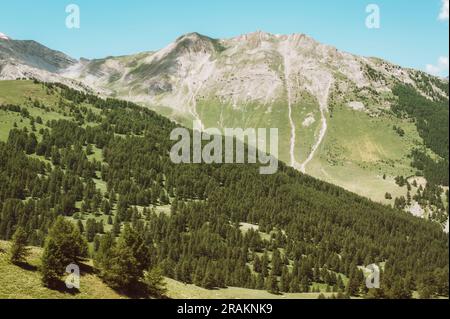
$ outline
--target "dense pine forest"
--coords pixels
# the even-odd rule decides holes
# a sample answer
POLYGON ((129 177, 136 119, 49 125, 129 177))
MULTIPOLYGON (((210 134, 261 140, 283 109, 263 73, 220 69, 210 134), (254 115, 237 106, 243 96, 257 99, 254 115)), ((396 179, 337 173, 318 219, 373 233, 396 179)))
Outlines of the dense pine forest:
MULTIPOLYGON (((311 292, 314 283, 321 283, 328 292, 372 298, 411 298, 414 291, 424 298, 448 295, 449 262, 448 237, 438 223, 417 218, 399 209, 381 205, 332 185, 302 174, 281 163, 277 174, 260 176, 258 165, 230 164, 217 165, 173 164, 168 155, 174 142, 168 138, 176 124, 150 110, 131 103, 79 92, 60 84, 34 82, 34 86, 45 92, 45 98, 29 96, 23 103, 3 105, 0 111, 18 119, 0 144, 0 239, 26 242, 30 245, 44 246, 42 273, 43 284, 52 288, 60 280, 66 265, 81 258, 90 257, 102 279, 112 288, 138 295, 150 287, 153 295, 161 296, 163 291, 157 287, 162 275, 209 289, 231 286, 267 290, 275 294, 286 292, 311 292), (381 266, 381 289, 366 289, 363 267, 375 263, 381 266)), ((414 158, 427 177, 440 183, 449 182, 440 167, 448 167, 448 141, 436 140, 427 126, 432 121, 440 122, 440 116, 410 109, 405 88, 396 92, 401 98, 396 112, 414 117, 424 140, 443 160, 437 164, 426 164, 428 157, 419 151, 414 158)))
MULTIPOLYGON (((415 123, 419 133, 423 140, 425 145, 439 156, 439 159, 434 159, 423 149, 418 148, 412 152, 413 166, 418 169, 420 173, 426 177, 427 181, 433 184, 449 186, 449 110, 448 99, 444 100, 434 100, 428 99, 419 94, 412 86, 402 85, 398 84, 393 91, 398 99, 393 108, 394 113, 398 116, 407 118, 411 120, 415 123)), ((448 92, 448 85, 441 89, 448 92)), ((440 83, 436 81, 435 85, 440 83)))

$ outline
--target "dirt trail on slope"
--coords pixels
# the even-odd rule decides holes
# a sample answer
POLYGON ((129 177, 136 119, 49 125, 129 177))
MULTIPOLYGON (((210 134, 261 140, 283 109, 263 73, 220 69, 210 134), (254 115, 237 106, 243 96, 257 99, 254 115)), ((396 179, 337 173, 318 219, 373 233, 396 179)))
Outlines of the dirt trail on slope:
POLYGON ((192 89, 192 88, 189 84, 188 87, 190 94, 191 92, 190 103, 191 107, 190 107, 189 111, 196 121, 199 121, 201 127, 201 131, 203 131, 206 129, 205 128, 197 111, 197 97, 200 90, 203 85, 203 82, 197 90, 192 89))
POLYGON ((288 113, 291 130, 290 143, 290 165, 295 168, 298 169, 300 165, 296 160, 295 157, 296 130, 296 127, 292 117, 292 104, 291 89, 289 77, 290 73, 289 48, 287 47, 281 51, 284 61, 284 74, 286 86, 287 93, 288 107, 288 113))
POLYGON ((213 62, 210 61, 210 55, 205 55, 201 60, 200 66, 190 70, 189 72, 189 76, 185 78, 185 83, 189 92, 190 97, 188 101, 189 107, 189 113, 193 116, 195 120, 199 122, 201 126, 201 130, 204 131, 205 129, 204 125, 197 111, 197 97, 203 88, 205 84, 211 76, 213 74, 215 61, 213 62))
POLYGON ((318 148, 323 141, 324 138, 327 131, 327 123, 326 112, 328 109, 328 103, 329 93, 331 86, 331 81, 329 81, 323 93, 319 99, 319 104, 320 108, 321 118, 322 125, 319 134, 319 136, 316 142, 313 146, 309 155, 305 161, 301 164, 300 169, 301 173, 306 173, 306 167, 312 159, 313 159, 318 148))

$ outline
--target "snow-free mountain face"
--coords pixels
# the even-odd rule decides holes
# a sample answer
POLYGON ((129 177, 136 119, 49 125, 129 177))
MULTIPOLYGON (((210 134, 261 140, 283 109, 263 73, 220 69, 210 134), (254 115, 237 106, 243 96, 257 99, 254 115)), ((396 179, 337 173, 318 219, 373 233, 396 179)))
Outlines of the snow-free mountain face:
POLYGON ((282 35, 257 32, 229 39, 214 39, 195 33, 186 34, 161 50, 105 59, 75 61, 64 55, 28 41, 0 41, 0 75, 24 66, 83 83, 97 92, 143 104, 190 127, 194 118, 200 120, 204 127, 240 127, 244 128, 277 127, 280 135, 279 157, 287 163, 304 172, 339 185, 382 202, 386 192, 401 195, 392 179, 397 175, 414 176, 409 157, 412 148, 422 142, 413 124, 396 119, 388 112, 396 99, 391 90, 399 83, 411 85, 422 95, 435 100, 448 99, 448 93, 441 80, 419 71, 402 68, 380 59, 357 56, 320 43, 303 34, 282 35), (406 137, 400 138, 393 129, 393 125, 405 128, 406 137), (7 61, 12 59, 18 66, 1 67, 2 59, 7 61))
POLYGON ((413 84, 420 72, 404 69, 378 59, 359 57, 319 43, 303 34, 285 35, 274 35, 262 32, 258 32, 225 40, 216 40, 194 33, 184 35, 162 50, 134 55, 81 62, 72 66, 65 72, 67 76, 83 80, 95 87, 108 88, 112 94, 144 103, 169 107, 181 112, 195 112, 195 100, 204 99, 216 99, 223 103, 239 107, 238 104, 253 102, 268 105, 280 99, 285 100, 288 90, 292 93, 290 97, 292 104, 301 101, 301 92, 312 95, 319 103, 327 99, 329 94, 337 90, 343 93, 369 87, 378 92, 388 92, 390 84, 395 81, 413 84))
POLYGON ((60 82, 78 89, 89 90, 86 86, 78 82, 60 75, 61 71, 66 69, 71 66, 77 64, 77 60, 70 57, 61 52, 50 49, 34 41, 28 40, 24 41, 20 40, 14 40, 0 32, 0 80, 10 80, 22 78, 32 78, 47 82, 60 82))
POLYGON ((77 61, 62 53, 61 52, 52 50, 34 41, 12 40, 5 36, 0 38, 0 60, 11 61, 26 65, 32 67, 50 72, 57 72, 62 69, 64 69, 76 63, 77 61))

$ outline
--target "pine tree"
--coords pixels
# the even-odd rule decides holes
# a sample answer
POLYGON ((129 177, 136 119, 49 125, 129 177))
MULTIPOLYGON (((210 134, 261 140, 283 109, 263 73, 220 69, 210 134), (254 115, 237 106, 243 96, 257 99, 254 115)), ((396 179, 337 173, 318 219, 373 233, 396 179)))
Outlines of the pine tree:
POLYGON ((292 293, 299 293, 301 290, 300 286, 300 282, 298 278, 297 277, 293 277, 292 282, 291 280, 290 285, 289 292, 292 293))
POLYGON ((96 221, 93 219, 91 218, 87 220, 86 225, 86 237, 88 241, 88 242, 92 242, 96 234, 96 221))
POLYGON ((350 275, 346 290, 347 295, 352 296, 357 296, 359 293, 361 282, 360 271, 355 267, 354 266, 350 275))
POLYGON ((76 228, 70 221, 66 221, 61 215, 55 221, 48 234, 41 261, 41 271, 43 284, 48 287, 54 287, 62 275, 69 264, 78 262, 80 257, 85 257, 87 254, 87 246, 86 242, 82 237, 77 226, 76 228))
MULTIPOLYGON (((202 282, 204 277, 204 269, 202 264, 201 266, 201 262, 198 262, 193 276, 193 283, 198 286, 202 286, 202 282)), ((177 278, 179 276, 178 274, 177 278)))
POLYGON ((255 272, 261 273, 262 269, 261 259, 260 259, 258 255, 255 254, 253 263, 253 267, 255 272))
POLYGON ((268 270, 268 265, 269 261, 267 253, 268 252, 264 252, 264 254, 261 260, 261 272, 263 276, 263 277, 267 277, 269 273, 268 270))
POLYGON ((264 276, 260 273, 258 273, 257 276, 255 289, 259 290, 263 290, 265 286, 265 280, 264 276))
POLYGON ((79 229, 80 233, 84 233, 84 227, 82 221, 79 219, 78 218, 77 225, 79 229))
POLYGON ((114 236, 110 231, 103 236, 101 236, 98 249, 95 254, 94 257, 94 265, 102 270, 108 268, 107 266, 112 256, 112 251, 115 246, 115 240, 114 236))
POLYGON ((202 287, 206 289, 212 289, 217 286, 216 285, 214 278, 214 269, 211 262, 209 262, 202 282, 202 287))
POLYGON ((131 248, 122 244, 115 247, 111 255, 111 259, 105 264, 106 268, 102 270, 103 278, 108 285, 115 289, 124 290, 130 290, 137 286, 143 274, 141 269, 137 266, 138 262, 134 256, 131 248))
POLYGON ((147 291, 150 296, 156 297, 160 298, 164 296, 167 291, 166 284, 164 278, 162 274, 162 270, 158 267, 154 267, 145 273, 144 278, 144 283, 146 286, 147 291))
POLYGON ((121 229, 121 224, 117 215, 116 215, 114 219, 113 227, 112 228, 112 232, 116 237, 119 236, 121 229))
POLYGON ((144 274, 144 270, 150 266, 150 251, 148 246, 146 245, 142 236, 126 224, 116 244, 113 243, 113 237, 109 234, 105 235, 100 244, 97 259, 98 263, 101 268, 101 274, 105 281, 112 287, 116 289, 130 290, 136 287, 143 278, 144 274))
POLYGON ((100 244, 101 236, 97 234, 94 238, 93 243, 93 248, 95 254, 98 250, 100 246, 100 244))
POLYGON ((10 253, 10 259, 11 263, 16 264, 25 263, 26 259, 29 254, 29 249, 25 246, 27 246, 27 235, 25 231, 22 227, 18 226, 12 238, 12 243, 10 253))
POLYGON ((290 286, 290 275, 287 266, 284 266, 282 272, 280 280, 280 288, 282 292, 289 292, 290 286))
POLYGON ((339 275, 337 278, 337 287, 339 291, 343 292, 345 289, 345 285, 343 281, 341 276, 339 275))
POLYGON ((280 293, 277 277, 272 274, 267 278, 266 285, 266 290, 271 293, 274 294, 279 294, 279 291, 280 293))
POLYGON ((277 249, 275 249, 273 253, 271 265, 272 269, 272 273, 276 276, 280 276, 282 272, 282 262, 279 250, 277 249))

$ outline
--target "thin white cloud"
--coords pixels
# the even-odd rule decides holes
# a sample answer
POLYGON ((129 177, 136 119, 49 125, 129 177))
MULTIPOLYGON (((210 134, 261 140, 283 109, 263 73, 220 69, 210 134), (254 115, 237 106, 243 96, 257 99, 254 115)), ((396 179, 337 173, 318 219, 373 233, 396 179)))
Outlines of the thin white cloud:
POLYGON ((442 0, 442 5, 440 13, 438 17, 439 20, 444 21, 448 21, 449 19, 449 0, 442 0))
POLYGON ((438 76, 447 75, 449 70, 449 59, 448 57, 441 56, 438 60, 436 65, 431 64, 427 64, 425 68, 427 72, 433 75, 438 76))

